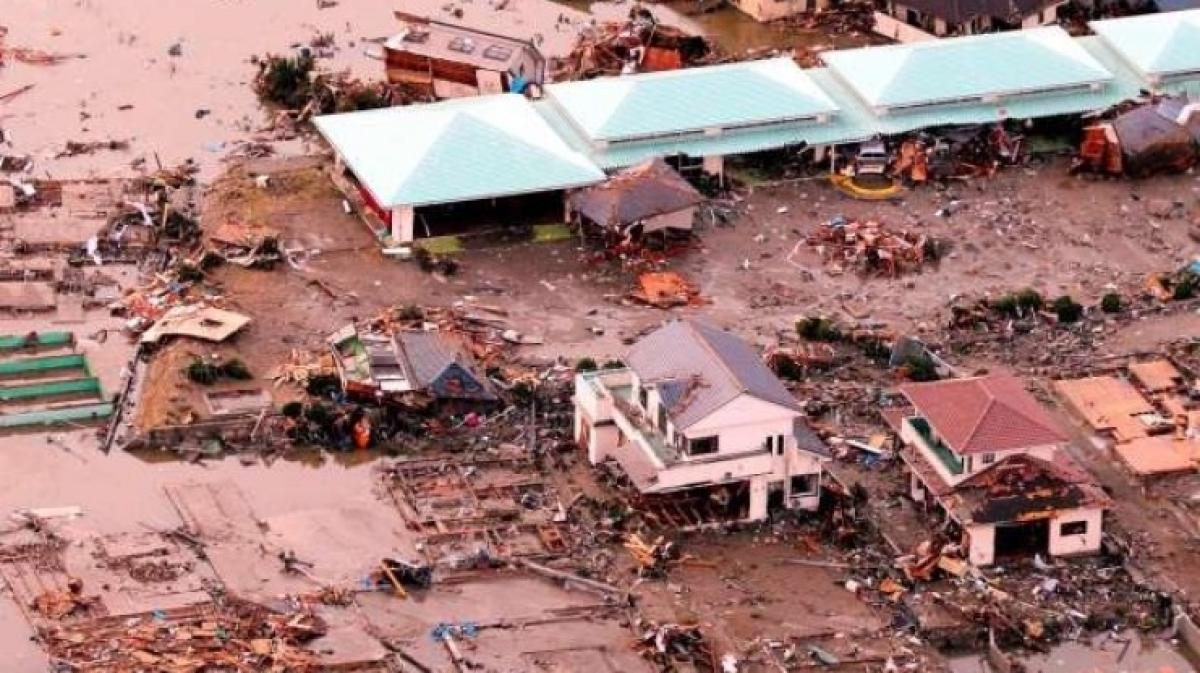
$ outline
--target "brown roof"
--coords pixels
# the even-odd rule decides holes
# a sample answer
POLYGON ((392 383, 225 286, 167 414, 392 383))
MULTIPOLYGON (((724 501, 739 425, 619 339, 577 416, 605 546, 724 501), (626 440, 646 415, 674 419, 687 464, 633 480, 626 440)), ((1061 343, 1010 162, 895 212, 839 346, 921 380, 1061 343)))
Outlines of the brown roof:
POLYGON ((903 385, 900 390, 932 427, 945 444, 958 453, 964 454, 1012 450, 1060 443, 1068 440, 1038 402, 1027 392, 1019 378, 1006 374, 903 385))
POLYGON ((659 157, 622 171, 604 183, 574 193, 570 198, 571 206, 584 217, 600 226, 613 227, 626 225, 657 216, 680 211, 695 206, 703 201, 703 196, 686 180, 659 157))

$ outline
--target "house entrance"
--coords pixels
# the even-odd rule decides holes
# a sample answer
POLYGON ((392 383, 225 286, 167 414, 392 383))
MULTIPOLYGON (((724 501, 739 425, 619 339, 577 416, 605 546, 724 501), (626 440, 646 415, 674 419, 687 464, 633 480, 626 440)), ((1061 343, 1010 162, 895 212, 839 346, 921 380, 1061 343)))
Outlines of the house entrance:
POLYGON ((995 554, 996 558, 1018 556, 1030 556, 1036 553, 1046 554, 1049 543, 1049 519, 1044 519, 1036 521, 1005 524, 997 524, 995 531, 995 554))

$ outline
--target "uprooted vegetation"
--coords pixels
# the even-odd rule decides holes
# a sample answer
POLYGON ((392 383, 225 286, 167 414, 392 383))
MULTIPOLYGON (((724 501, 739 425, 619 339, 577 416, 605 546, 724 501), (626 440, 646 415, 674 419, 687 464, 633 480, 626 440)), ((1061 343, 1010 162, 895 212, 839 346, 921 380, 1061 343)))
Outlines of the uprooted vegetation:
POLYGON ((297 113, 299 122, 317 115, 375 109, 410 102, 413 98, 411 92, 382 81, 368 82, 355 78, 344 72, 329 72, 318 69, 314 58, 305 52, 295 56, 268 55, 257 60, 258 70, 253 87, 259 99, 265 103, 297 113))

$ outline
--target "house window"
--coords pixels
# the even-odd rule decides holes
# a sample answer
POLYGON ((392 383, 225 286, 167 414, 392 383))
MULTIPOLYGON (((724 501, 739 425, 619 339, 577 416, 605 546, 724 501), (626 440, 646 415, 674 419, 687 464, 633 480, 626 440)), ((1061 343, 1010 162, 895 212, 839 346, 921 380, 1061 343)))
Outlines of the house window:
POLYGON ((783 455, 784 449, 784 435, 776 435, 775 450, 776 455, 783 455))
POLYGON ((658 429, 664 432, 666 431, 667 423, 667 414, 665 405, 660 402, 657 411, 657 425, 658 429))
POLYGON ((814 474, 801 474, 792 476, 790 482, 790 494, 794 496, 812 495, 816 494, 818 485, 818 475, 814 474))
POLYGON ((981 461, 983 465, 990 465, 996 461, 996 453, 986 453, 981 455, 981 461))
POLYGON ((643 409, 648 411, 649 407, 648 400, 648 391, 644 386, 639 388, 638 396, 639 404, 643 409))
POLYGON ((475 44, 470 38, 462 37, 455 37, 448 43, 448 47, 450 50, 466 54, 470 54, 474 52, 475 48, 475 44))
POLYGON ((483 56, 488 59, 500 61, 506 61, 512 56, 513 50, 507 47, 499 45, 491 45, 483 50, 483 56))
POLYGON ((719 448, 719 438, 715 436, 691 439, 688 442, 688 455, 693 456, 707 455, 717 453, 719 448))
POLYGON ((1063 523, 1060 527, 1060 535, 1063 536, 1086 535, 1088 531, 1088 523, 1085 519, 1084 521, 1076 521, 1063 523))

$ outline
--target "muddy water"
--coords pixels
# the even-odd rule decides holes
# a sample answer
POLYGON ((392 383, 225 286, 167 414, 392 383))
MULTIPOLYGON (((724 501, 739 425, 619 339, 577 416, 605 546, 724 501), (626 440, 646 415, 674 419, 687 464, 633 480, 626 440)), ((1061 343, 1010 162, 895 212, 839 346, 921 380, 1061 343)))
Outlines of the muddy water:
POLYGON ((13 150, 36 155, 38 175, 48 171, 62 177, 126 174, 131 160, 141 157, 152 163, 155 152, 166 165, 192 158, 214 170, 226 145, 260 126, 261 113, 248 85, 255 71, 248 58, 267 52, 286 52, 292 45, 306 43, 318 32, 332 32, 340 49, 330 65, 377 77, 383 66, 363 54, 363 39, 387 36, 397 30, 392 0, 344 0, 331 9, 318 10, 313 0, 172 0, 163 3, 140 0, 81 0, 54 2, 39 0, 3 0, 0 24, 9 28, 8 45, 85 56, 54 66, 25 65, 11 58, 0 71, 0 95, 33 83, 34 89, 0 106, 0 126, 12 136, 13 150), (129 152, 107 152, 67 159, 52 158, 67 140, 91 141, 108 139, 129 140, 133 146, 129 152), (178 56, 168 53, 178 44, 178 56))
MULTIPOLYGON (((1097 637, 1088 643, 1069 642, 1056 647, 1048 654, 1022 659, 1029 673, 1195 673, 1200 670, 1196 663, 1169 642, 1152 638, 1144 638, 1134 632, 1115 639, 1109 638, 1106 634, 1097 637)), ((951 667, 952 673, 995 673, 980 656, 952 658, 951 667)))

